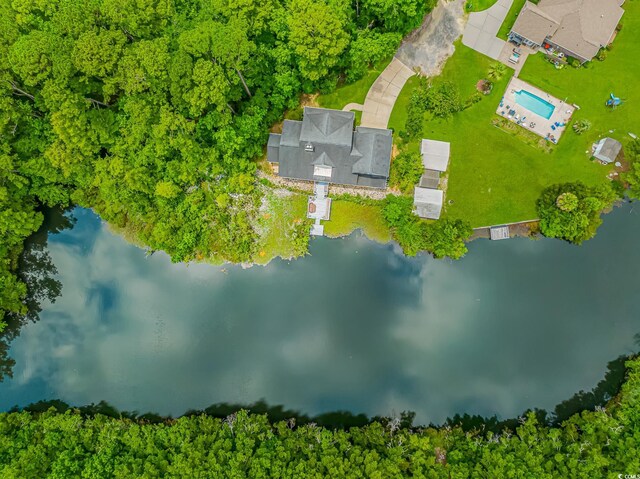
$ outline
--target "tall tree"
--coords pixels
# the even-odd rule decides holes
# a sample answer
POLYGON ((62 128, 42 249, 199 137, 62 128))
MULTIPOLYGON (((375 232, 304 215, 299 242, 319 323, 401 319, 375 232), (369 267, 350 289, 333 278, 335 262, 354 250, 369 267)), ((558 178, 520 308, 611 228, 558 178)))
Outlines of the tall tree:
POLYGON ((345 29, 345 20, 326 3, 322 0, 291 0, 288 20, 289 36, 289 42, 298 59, 299 67, 303 77, 312 81, 316 81, 327 75, 332 68, 338 63, 340 56, 349 44, 349 37, 345 29))

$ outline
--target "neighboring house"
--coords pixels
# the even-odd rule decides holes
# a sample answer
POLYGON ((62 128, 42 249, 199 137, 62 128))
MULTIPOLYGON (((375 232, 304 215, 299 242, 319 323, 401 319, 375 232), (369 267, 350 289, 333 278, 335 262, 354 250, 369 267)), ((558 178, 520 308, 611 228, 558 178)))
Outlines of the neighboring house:
POLYGON ((593 157, 605 164, 613 163, 621 156, 622 150, 622 144, 617 140, 610 138, 604 138, 594 145, 594 150, 593 157))
POLYGON ((621 6, 625 0, 541 0, 537 5, 527 1, 521 11, 509 35, 510 40, 519 42, 534 48, 541 47, 558 51, 584 62, 591 60, 601 48, 605 47, 612 42, 617 27, 624 12, 621 6))
POLYGON ((448 167, 450 152, 450 144, 447 142, 425 139, 421 141, 421 152, 423 167, 423 173, 418 186, 426 188, 437 188, 439 184, 440 173, 446 171, 448 167))
POLYGON ((268 145, 268 161, 276 168, 279 176, 287 178, 386 189, 389 175, 392 145, 392 130, 360 127, 354 128, 355 116, 353 112, 305 107, 303 121, 284 120, 282 134, 270 134, 268 145))
POLYGON ((415 187, 414 192, 414 212, 420 217, 428 219, 439 219, 441 214, 444 200, 444 194, 442 190, 433 189, 429 188, 415 187))

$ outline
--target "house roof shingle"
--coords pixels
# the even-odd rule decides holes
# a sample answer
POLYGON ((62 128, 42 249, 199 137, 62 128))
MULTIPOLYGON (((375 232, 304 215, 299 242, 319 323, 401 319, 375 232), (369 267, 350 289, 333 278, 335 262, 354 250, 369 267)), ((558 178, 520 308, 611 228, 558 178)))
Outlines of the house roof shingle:
POLYGON ((389 173, 392 144, 392 130, 360 127, 353 130, 355 116, 353 112, 305 107, 303 122, 284 120, 282 135, 270 134, 268 146, 268 160, 279 163, 278 174, 283 177, 306 180, 327 180, 327 178, 317 178, 314 174, 316 166, 332 167, 330 182, 335 183, 385 188, 389 173))
POLYGON ((536 5, 527 0, 511 31, 541 45, 547 37, 557 45, 584 59, 590 59, 597 54, 598 50, 609 43, 615 30, 624 12, 621 6, 625 0, 542 0, 536 5))

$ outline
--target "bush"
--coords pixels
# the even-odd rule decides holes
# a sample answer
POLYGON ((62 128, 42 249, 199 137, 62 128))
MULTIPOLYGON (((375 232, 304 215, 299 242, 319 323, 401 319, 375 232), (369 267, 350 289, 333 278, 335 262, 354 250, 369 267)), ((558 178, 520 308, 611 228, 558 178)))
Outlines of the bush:
POLYGON ((589 120, 585 119, 581 119, 573 124, 572 128, 576 134, 580 135, 581 134, 587 131, 591 128, 592 124, 589 120))
POLYGON ((422 158, 419 152, 403 152, 395 158, 391 164, 390 177, 390 185, 398 189, 404 193, 408 193, 412 191, 415 185, 418 183, 423 172, 422 158))
POLYGON ((390 228, 393 236, 406 254, 412 256, 423 250, 430 252, 436 258, 448 257, 458 259, 468 252, 464 241, 470 237, 472 230, 468 224, 460 220, 443 219, 433 222, 427 222, 420 219, 412 213, 413 199, 408 196, 389 196, 385 201, 385 205, 383 209, 383 217, 390 228))
POLYGON ((287 111, 286 110, 284 117, 285 119, 290 120, 301 121, 303 118, 303 107, 299 106, 295 108, 287 111))
POLYGON ((431 112, 435 117, 446 118, 463 109, 463 105, 458 88, 453 82, 444 82, 436 87, 432 87, 427 90, 427 110, 431 112))
POLYGON ((548 237, 559 238, 577 244, 594 236, 597 229, 601 222, 600 214, 604 210, 611 207, 618 196, 615 190, 609 185, 594 187, 588 187, 578 182, 550 186, 544 190, 536 205, 540 219, 541 233, 548 237))
POLYGON ((505 75, 507 68, 503 63, 499 62, 493 62, 489 67, 487 76, 490 80, 497 81, 501 79, 505 75))

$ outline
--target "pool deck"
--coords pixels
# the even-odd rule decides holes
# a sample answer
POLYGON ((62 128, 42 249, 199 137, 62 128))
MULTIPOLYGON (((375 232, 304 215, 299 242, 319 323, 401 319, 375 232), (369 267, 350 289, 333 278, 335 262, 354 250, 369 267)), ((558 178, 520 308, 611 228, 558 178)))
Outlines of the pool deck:
POLYGON ((514 77, 509 84, 503 97, 497 108, 496 113, 501 116, 544 138, 557 143, 569 124, 575 109, 572 105, 552 96, 545 92, 523 81, 518 78, 514 77), (556 108, 549 119, 544 118, 536 114, 524 107, 516 103, 515 93, 521 90, 525 90, 552 104, 556 108), (556 123, 563 124, 566 126, 552 128, 556 123), (514 111, 515 113, 509 114, 514 111))

